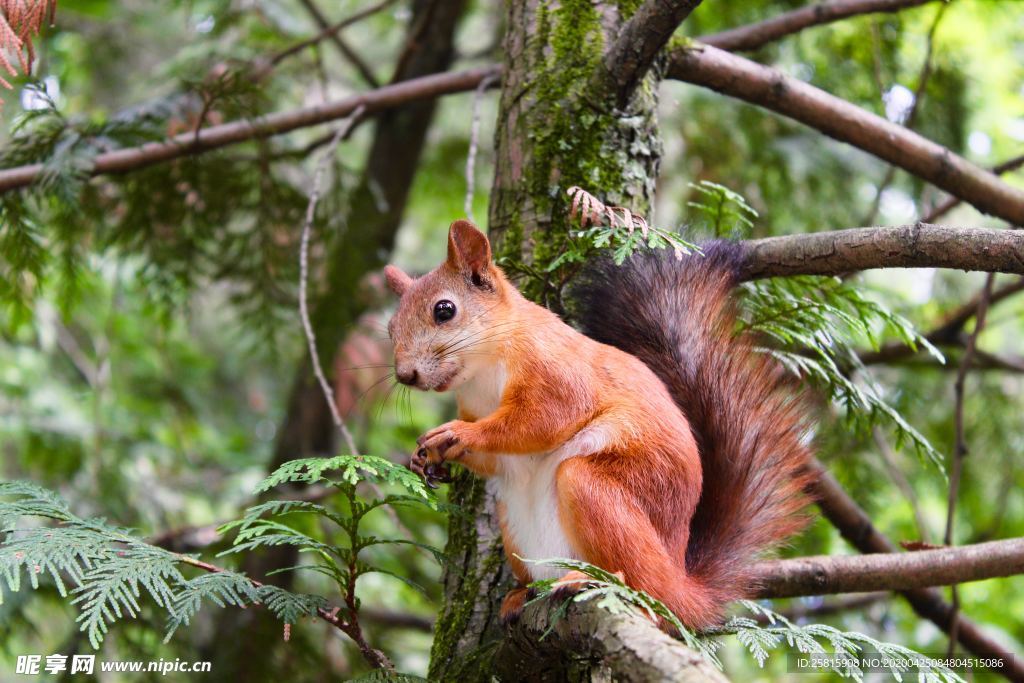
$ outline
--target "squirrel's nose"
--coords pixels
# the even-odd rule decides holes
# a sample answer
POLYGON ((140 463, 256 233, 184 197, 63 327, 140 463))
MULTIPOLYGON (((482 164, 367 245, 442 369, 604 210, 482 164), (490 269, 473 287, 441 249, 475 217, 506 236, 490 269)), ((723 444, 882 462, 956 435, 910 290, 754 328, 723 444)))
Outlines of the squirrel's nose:
POLYGON ((411 386, 417 383, 418 373, 416 369, 412 368, 413 369, 401 370, 396 370, 396 379, 403 384, 411 386))

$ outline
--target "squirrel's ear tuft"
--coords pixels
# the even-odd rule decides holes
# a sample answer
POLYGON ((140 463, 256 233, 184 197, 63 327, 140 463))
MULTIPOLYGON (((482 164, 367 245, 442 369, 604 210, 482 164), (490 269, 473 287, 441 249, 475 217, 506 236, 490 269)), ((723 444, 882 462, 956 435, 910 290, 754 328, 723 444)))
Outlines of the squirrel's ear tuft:
POLYGON ((389 289, 397 295, 401 297, 404 293, 413 282, 412 278, 394 265, 387 265, 384 269, 385 278, 389 289))
POLYGON ((474 285, 489 288, 493 287, 489 273, 491 265, 491 250, 489 241, 486 235, 478 229, 468 220, 461 219, 452 223, 449 230, 448 247, 448 265, 455 270, 463 274, 472 281, 474 285))

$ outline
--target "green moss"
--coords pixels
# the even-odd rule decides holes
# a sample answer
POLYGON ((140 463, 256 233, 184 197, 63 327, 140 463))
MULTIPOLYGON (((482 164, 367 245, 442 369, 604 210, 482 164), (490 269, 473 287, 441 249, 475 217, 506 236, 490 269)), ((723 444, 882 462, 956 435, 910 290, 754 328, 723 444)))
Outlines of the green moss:
MULTIPOLYGON (((490 640, 484 632, 484 642, 470 653, 460 653, 457 641, 467 633, 474 607, 480 595, 488 593, 493 588, 489 585, 500 572, 504 559, 501 547, 490 547, 482 558, 477 557, 469 570, 459 578, 458 588, 448 599, 435 627, 431 655, 429 680, 490 681, 490 656, 497 641, 497 634, 490 640)), ((455 513, 450 518, 448 543, 445 552, 451 556, 475 553, 479 542, 475 519, 455 513)), ((452 487, 452 499, 464 509, 477 510, 483 505, 486 489, 484 481, 463 470, 452 487)))
MULTIPOLYGON (((566 0, 553 7, 543 5, 539 8, 533 46, 532 96, 536 104, 530 111, 526 134, 532 145, 526 177, 527 190, 539 215, 549 218, 547 235, 536 235, 532 249, 526 249, 536 270, 542 272, 565 248, 569 233, 567 189, 577 185, 608 202, 625 205, 642 212, 647 209, 646 193, 641 190, 650 180, 650 169, 645 158, 653 154, 643 129, 651 126, 650 114, 641 106, 638 113, 610 111, 601 103, 593 101, 586 88, 603 54, 604 42, 600 15, 588 0, 566 0)), ((549 304, 550 283, 533 278, 523 286, 527 296, 549 304)), ((637 101, 653 100, 655 95, 652 83, 646 81, 637 96, 637 101)), ((625 16, 635 11, 636 2, 624 2, 619 5, 625 16)), ((513 256, 511 247, 516 241, 509 234, 505 244, 506 256, 513 256)))
MULTIPOLYGON (((589 0, 566 0, 553 8, 543 4, 538 13, 538 28, 534 45, 535 76, 532 80, 532 96, 536 103, 530 112, 527 135, 531 142, 530 159, 526 174, 527 191, 539 214, 550 217, 549 233, 535 238, 530 260, 542 270, 564 250, 567 237, 568 221, 565 191, 573 185, 580 185, 599 197, 612 198, 619 196, 626 181, 622 159, 611 152, 606 142, 617 138, 618 119, 611 113, 604 112, 590 101, 587 87, 603 53, 603 38, 600 15, 589 0)), ((547 284, 533 279, 523 285, 526 296, 543 301, 547 284)), ((509 235, 506 246, 514 242, 509 235)))

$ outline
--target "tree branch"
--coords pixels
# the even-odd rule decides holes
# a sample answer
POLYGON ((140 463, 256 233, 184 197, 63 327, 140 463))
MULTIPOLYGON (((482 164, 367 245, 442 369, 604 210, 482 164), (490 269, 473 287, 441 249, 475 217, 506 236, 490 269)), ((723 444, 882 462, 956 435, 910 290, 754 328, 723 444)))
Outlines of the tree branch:
POLYGON ((1024 573, 1024 537, 972 545, 915 551, 846 556, 821 556, 761 562, 754 568, 760 583, 756 598, 777 598, 886 590, 896 591, 935 586, 942 586, 1024 573))
MULTIPOLYGON (((930 211, 925 217, 921 219, 924 222, 933 222, 944 216, 963 202, 960 198, 953 196, 950 197, 930 211)), ((991 168, 992 172, 997 175, 1002 175, 1016 170, 1024 166, 1024 155, 1019 155, 991 168)))
POLYGON ((527 606, 517 624, 508 630, 494 658, 494 668, 504 680, 572 680, 570 673, 596 669, 605 674, 604 679, 633 683, 652 681, 670 681, 686 683, 725 682, 727 678, 700 654, 669 636, 637 611, 613 613, 597 605, 597 601, 571 602, 562 616, 556 617, 548 599, 527 606))
POLYGON ((727 30, 718 33, 697 37, 700 42, 728 51, 751 51, 790 35, 800 32, 808 28, 837 21, 858 15, 873 13, 894 13, 904 9, 919 6, 936 0, 833 0, 787 12, 760 22, 727 30))
MULTIPOLYGON (((960 339, 965 324, 976 315, 981 304, 982 296, 979 294, 947 316, 935 329, 925 335, 925 339, 935 345, 947 345, 957 343, 960 339)), ((869 365, 892 362, 915 354, 918 351, 900 342, 883 345, 879 350, 860 353, 859 357, 862 364, 869 365)), ((987 305, 992 306, 1024 290, 1024 278, 1021 278, 1000 287, 992 292, 987 305)), ((991 356, 986 360, 993 360, 991 356)))
POLYGON ((933 267, 1024 274, 1024 232, 998 229, 946 227, 924 224, 912 224, 889 228, 860 228, 766 238, 746 242, 746 263, 742 273, 745 279, 798 275, 833 275, 850 271, 886 267, 933 267))
POLYGON ((978 167, 947 149, 915 133, 779 71, 710 46, 698 45, 673 50, 668 71, 670 77, 712 89, 717 92, 755 104, 803 123, 835 139, 852 145, 901 168, 968 202, 984 213, 999 217, 1015 225, 1024 225, 1024 192, 1007 184, 990 172, 978 167))
MULTIPOLYGON (((863 553, 896 553, 896 546, 875 528, 867 515, 824 468, 821 464, 816 462, 817 479, 812 493, 823 513, 846 540, 863 553)), ((999 658, 1005 663, 1005 668, 997 671, 1011 680, 1024 681, 1024 660, 1015 656, 1001 644, 982 631, 976 624, 961 616, 958 625, 958 639, 965 648, 977 657, 994 659, 999 658)), ((942 630, 948 632, 951 626, 952 608, 935 589, 911 588, 900 592, 918 615, 931 621, 942 630)))
MULTIPOLYGON (((166 140, 97 155, 90 175, 131 171, 179 158, 258 138, 282 134, 301 128, 321 124, 347 116, 360 107, 365 107, 364 116, 370 116, 414 102, 430 100, 442 95, 474 90, 484 79, 500 73, 499 66, 485 66, 458 72, 440 73, 407 80, 332 102, 204 128, 194 132, 190 131, 166 140)), ((0 193, 28 186, 37 180, 43 172, 44 164, 29 164, 0 171, 0 193)))
POLYGON ((593 81, 593 92, 614 100, 617 108, 624 109, 633 93, 679 25, 700 4, 701 0, 646 0, 623 26, 615 41, 606 52, 593 81))
MULTIPOLYGON (((335 46, 344 59, 350 62, 367 84, 374 88, 379 87, 379 82, 367 64, 340 35, 338 31, 352 21, 344 20, 337 25, 332 26, 326 17, 315 3, 311 0, 300 0, 300 3, 321 30, 321 36, 330 40, 335 46)), ((366 10, 371 14, 387 6, 387 3, 382 3, 366 10)), ((356 17, 369 16, 364 12, 360 12, 356 17)))
MULTIPOLYGON (((703 660, 701 656, 670 637, 637 612, 613 613, 598 606, 595 601, 573 602, 561 617, 547 600, 528 606, 519 621, 508 629, 493 663, 496 669, 511 680, 567 679, 576 666, 592 667, 596 661, 614 680, 635 681, 662 680, 723 680, 722 674, 703 660)), ((920 591, 924 587, 957 583, 1024 573, 1024 537, 953 548, 851 556, 824 556, 762 562, 756 566, 757 598, 777 598, 870 591, 920 591)), ((876 593, 855 597, 851 604, 861 606, 885 597, 876 593)), ((1003 653, 1004 661, 1009 664, 1009 653, 1003 653)))
MULTIPOLYGON (((270 62, 273 66, 286 58, 328 38, 336 38, 339 31, 385 9, 390 5, 394 4, 395 0, 384 0, 355 13, 331 25, 323 27, 319 19, 327 20, 314 5, 312 11, 307 4, 307 9, 311 14, 315 11, 314 18, 322 29, 319 33, 307 39, 301 41, 285 49, 271 57, 270 62)), ((371 74, 371 83, 376 83, 371 74)))

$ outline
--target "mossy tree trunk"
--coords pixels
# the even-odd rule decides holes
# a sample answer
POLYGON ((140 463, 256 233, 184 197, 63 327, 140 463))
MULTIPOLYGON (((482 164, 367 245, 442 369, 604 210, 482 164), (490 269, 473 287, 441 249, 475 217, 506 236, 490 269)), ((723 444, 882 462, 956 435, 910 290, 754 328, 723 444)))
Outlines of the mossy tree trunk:
MULTIPOLYGON (((561 311, 560 284, 538 274, 532 266, 548 261, 564 248, 569 228, 567 190, 576 184, 609 203, 647 214, 652 201, 661 147, 656 118, 658 62, 635 84, 630 84, 626 99, 593 84, 607 51, 637 6, 635 2, 593 2, 589 0, 533 0, 507 3, 504 73, 498 122, 496 174, 491 195, 489 230, 498 260, 530 298, 561 311)), ((491 487, 464 472, 452 486, 451 495, 466 514, 451 517, 445 583, 446 600, 437 623, 429 680, 490 680, 493 675, 521 678, 522 671, 505 671, 506 657, 494 657, 503 636, 498 617, 499 603, 512 582, 504 560, 491 487)), ((597 671, 575 662, 561 672, 544 671, 561 679, 590 680, 597 671)))

